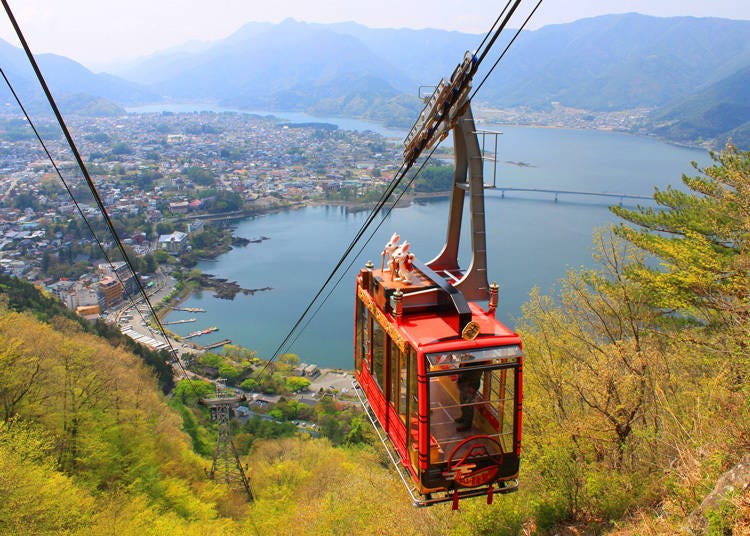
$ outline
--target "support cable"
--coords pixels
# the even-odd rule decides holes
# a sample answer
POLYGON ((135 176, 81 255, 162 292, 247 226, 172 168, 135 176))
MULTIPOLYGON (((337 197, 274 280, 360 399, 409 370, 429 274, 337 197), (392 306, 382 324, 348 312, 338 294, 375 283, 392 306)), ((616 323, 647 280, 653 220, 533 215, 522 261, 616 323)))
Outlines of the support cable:
POLYGON ((411 167, 413 163, 406 163, 401 166, 399 176, 398 172, 385 191, 381 196, 379 201, 370 213, 368 217, 333 268, 326 279, 292 327, 282 342, 281 342, 258 375, 259 378, 275 359, 280 355, 281 349, 285 347, 297 329, 301 324, 318 299, 344 263, 349 255, 384 205, 386 201, 398 186, 400 182, 411 167))
POLYGON ((409 189, 439 146, 438 143, 431 151, 420 166, 416 173, 411 177, 406 185, 387 209, 385 214, 356 253, 343 271, 341 271, 338 278, 325 296, 320 304, 316 308, 302 327, 297 333, 286 348, 291 348, 325 304, 332 294, 337 289, 343 278, 348 272, 367 246, 371 241, 376 233, 388 218, 403 196, 409 189))
MULTIPOLYGON (((413 165, 423 149, 419 148, 417 153, 412 155, 400 168, 401 173, 396 175, 387 189, 381 197, 381 200, 372 211, 369 216, 332 270, 323 284, 314 296, 303 312, 294 324, 282 342, 281 342, 258 375, 259 378, 280 354, 283 348, 287 348, 289 342, 308 314, 323 293, 325 289, 335 276, 368 227, 372 224, 378 212, 382 209, 385 204, 385 200, 390 196, 413 165)), ((471 78, 483 61, 487 54, 509 22, 518 6, 519 6, 522 0, 509 0, 514 2, 503 18, 503 15, 508 7, 504 8, 497 20, 503 19, 499 26, 496 20, 492 27, 498 26, 490 40, 473 65, 467 80, 471 80, 471 78)), ((424 146, 428 144, 432 137, 432 133, 426 138, 424 146)), ((436 127, 445 119, 442 115, 437 122, 436 127)), ((493 70, 500 60, 498 59, 493 66, 493 70)), ((337 285, 343 276, 341 276, 335 285, 337 285)), ((529 21, 530 15, 524 24, 529 21)), ((482 44, 487 40, 486 36, 482 44)), ((505 48, 506 52, 510 45, 505 48)), ((492 33, 492 28, 488 34, 492 33)), ((434 148, 430 154, 434 153, 434 148)), ((309 325, 309 320, 305 325, 309 325)), ((467 102, 471 101, 470 97, 467 102)), ((452 102, 451 105, 456 104, 452 102)), ((476 92, 475 90, 472 97, 476 92)))
POLYGON ((128 266, 137 285, 139 292, 143 297, 170 349, 170 354, 194 390, 196 390, 185 370, 171 342, 161 321, 156 314, 149 298, 117 233, 113 223, 101 199, 85 164, 56 103, 52 95, 48 85, 8 3, 7 0, 1 0, 11 23, 41 86, 80 169, 112 236, 115 241, 124 260, 128 266))
POLYGON ((508 0, 505 6, 491 27, 486 34, 482 41, 476 49, 477 52, 482 48, 484 44, 491 34, 495 27, 500 21, 502 19, 503 15, 510 5, 513 0, 508 0))
POLYGON ((526 26, 531 18, 540 6, 543 0, 538 0, 537 4, 524 21, 520 28, 516 32, 508 44, 478 85, 471 94, 468 100, 471 101, 476 94, 481 88, 490 75, 505 55, 511 46, 526 26))
MULTIPOLYGON (((135 308, 135 301, 133 297, 126 287, 115 267, 113 262, 101 241, 98 237, 91 223, 83 211, 81 207, 67 182, 64 178, 57 164, 46 145, 28 112, 3 69, 0 66, 0 72, 8 87, 30 126, 43 150, 72 201, 82 219, 86 225, 92 237, 98 246, 115 276, 125 290, 131 305, 135 308)), ((144 322, 147 320, 136 306, 139 315, 144 322)))
MULTIPOLYGON (((522 0, 515 0, 510 10, 503 20, 486 46, 480 55, 478 56, 477 61, 472 72, 473 75, 488 53, 512 17, 515 11, 520 4, 522 0)), ((498 18, 502 18, 502 11, 501 14, 498 18)))

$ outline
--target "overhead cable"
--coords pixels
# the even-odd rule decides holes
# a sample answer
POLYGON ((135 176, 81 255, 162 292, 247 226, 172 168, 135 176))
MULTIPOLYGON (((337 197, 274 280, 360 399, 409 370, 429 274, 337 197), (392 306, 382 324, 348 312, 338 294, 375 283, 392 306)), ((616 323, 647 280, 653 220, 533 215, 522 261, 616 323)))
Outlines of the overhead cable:
POLYGON ((9 5, 7 0, 1 0, 11 23, 41 86, 79 167, 113 238, 123 258, 130 270, 138 288, 162 333, 170 349, 170 354, 188 381, 189 378, 169 338, 165 335, 166 331, 154 309, 149 298, 117 233, 113 223, 101 199, 85 164, 65 122, 45 79, 9 5))
MULTIPOLYGON (((367 229, 372 223, 378 212, 383 208, 385 201, 396 189, 405 175, 411 168, 423 149, 419 148, 417 152, 403 164, 393 179, 377 204, 354 238, 350 243, 326 279, 285 337, 276 349, 261 371, 258 376, 262 375, 265 371, 292 339, 306 317, 341 267, 367 229)), ((470 76, 466 80, 470 80, 510 20, 520 4, 521 0, 510 0, 495 22, 487 35, 492 33, 492 28, 498 27, 483 50, 478 51, 479 55, 471 70, 470 76), (510 1, 514 2, 508 11, 510 1), (502 20, 498 26, 498 20, 502 20)), ((436 127, 444 120, 445 114, 436 121, 436 127)), ((486 36, 480 45, 480 49, 487 40, 486 36)), ((432 137, 431 133, 425 140, 429 142, 432 137)), ((334 288, 336 287, 343 276, 340 276, 334 288)), ((457 103, 451 102, 451 107, 457 103)), ((436 149, 437 144, 430 154, 436 149)), ((467 102, 471 101, 470 97, 467 102)), ((309 320, 305 325, 309 324, 309 320)))
MULTIPOLYGON (((51 154, 41 135, 22 102, 13 85, 2 68, 0 66, 0 72, 16 102, 23 113, 25 117, 47 157, 68 194, 82 219, 86 225, 92 237, 98 246, 115 276, 125 290, 131 305, 135 306, 135 301, 130 292, 125 286, 106 249, 100 240, 87 216, 86 216, 67 182, 63 176, 55 160, 51 154)), ((146 320, 138 309, 136 308, 139 314, 144 321, 146 320)))

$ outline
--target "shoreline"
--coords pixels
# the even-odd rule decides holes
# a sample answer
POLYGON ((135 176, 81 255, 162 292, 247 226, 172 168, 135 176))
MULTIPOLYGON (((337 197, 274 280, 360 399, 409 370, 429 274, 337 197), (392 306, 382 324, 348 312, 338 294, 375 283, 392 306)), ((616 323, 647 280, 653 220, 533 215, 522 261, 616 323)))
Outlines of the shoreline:
MULTIPOLYGON (((341 207, 356 212, 372 210, 373 205, 369 202, 314 200, 267 208, 243 210, 241 215, 238 211, 226 214, 213 214, 199 215, 189 218, 182 218, 176 221, 203 219, 210 220, 238 220, 263 216, 278 213, 287 210, 298 210, 310 207, 319 207, 326 206, 341 207)), ((155 309, 162 323, 166 320, 175 307, 179 307, 197 293, 203 291, 208 291, 215 294, 218 290, 215 286, 199 284, 198 288, 193 288, 187 285, 177 292, 176 286, 171 289, 168 300, 160 302, 156 305, 155 309)), ((396 206, 405 207, 422 200, 445 199, 450 197, 451 191, 435 192, 411 194, 402 198, 396 206)), ((171 340, 181 345, 189 345, 197 351, 202 351, 197 344, 182 340, 182 337, 165 327, 166 332, 171 340)), ((217 251, 215 255, 207 257, 203 260, 212 261, 239 246, 229 246, 227 250, 217 251)), ((231 238, 236 238, 234 228, 230 228, 231 238)), ((262 291, 267 289, 263 288, 253 290, 262 291)))

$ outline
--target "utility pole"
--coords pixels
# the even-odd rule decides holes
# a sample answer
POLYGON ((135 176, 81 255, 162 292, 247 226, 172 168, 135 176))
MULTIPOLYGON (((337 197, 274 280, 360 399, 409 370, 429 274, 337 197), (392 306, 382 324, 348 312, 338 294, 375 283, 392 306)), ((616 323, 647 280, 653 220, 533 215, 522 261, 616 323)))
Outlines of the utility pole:
POLYGON ((244 395, 240 396, 230 396, 221 382, 217 380, 216 387, 216 398, 202 399, 200 403, 210 408, 211 420, 217 423, 218 431, 217 443, 209 476, 212 480, 223 482, 235 489, 242 489, 247 495, 249 502, 254 500, 250 485, 232 440, 230 423, 232 408, 245 399, 244 395))

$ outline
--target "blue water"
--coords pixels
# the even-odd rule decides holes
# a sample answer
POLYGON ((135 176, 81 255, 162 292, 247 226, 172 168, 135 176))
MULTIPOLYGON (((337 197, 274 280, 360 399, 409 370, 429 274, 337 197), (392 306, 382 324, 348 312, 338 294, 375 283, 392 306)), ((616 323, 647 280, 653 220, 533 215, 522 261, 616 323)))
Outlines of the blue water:
MULTIPOLYGON (((206 344, 224 338, 257 351, 261 357, 270 357, 298 319, 368 215, 368 211, 353 213, 341 207, 324 206, 285 211, 247 219, 238 224, 235 234, 247 238, 270 237, 266 241, 233 250, 214 261, 198 264, 202 271, 237 282, 244 288, 274 287, 272 291, 237 297, 232 301, 214 299, 208 291, 190 298, 184 306, 206 308, 206 314, 172 312, 170 320, 196 315, 198 323, 171 326, 175 331, 182 334, 215 324, 221 331, 195 340, 206 344)), ((655 186, 680 185, 681 173, 693 174, 690 162, 709 163, 706 151, 674 146, 649 138, 603 132, 513 127, 502 127, 497 186, 548 188, 651 195, 655 186), (528 163, 522 167, 507 161, 528 163)), ((591 237, 595 229, 616 221, 606 207, 620 200, 563 196, 556 202, 551 194, 508 193, 503 200, 498 192, 488 191, 486 202, 489 276, 500 284, 499 318, 513 326, 533 286, 549 293, 568 268, 591 266, 591 237)), ((444 240, 448 200, 433 200, 394 210, 304 330, 284 351, 299 354, 302 360, 328 367, 351 368, 353 281, 357 270, 369 259, 379 265, 381 249, 394 230, 410 242, 419 260, 428 261, 438 252, 444 240)))
POLYGON ((387 138, 394 138, 402 141, 406 134, 405 130, 384 127, 382 124, 366 120, 331 116, 313 116, 304 112, 292 111, 249 110, 219 106, 209 103, 181 103, 163 104, 162 103, 125 108, 129 113, 157 113, 162 112, 185 113, 201 112, 202 111, 219 113, 226 112, 243 113, 261 116, 272 116, 282 121, 298 123, 327 123, 336 125, 341 129, 347 130, 370 131, 378 133, 387 138))

